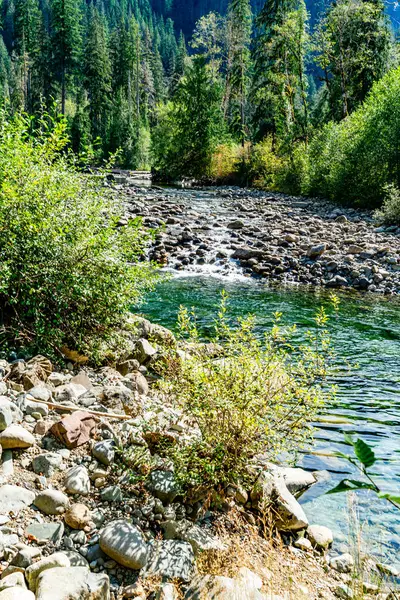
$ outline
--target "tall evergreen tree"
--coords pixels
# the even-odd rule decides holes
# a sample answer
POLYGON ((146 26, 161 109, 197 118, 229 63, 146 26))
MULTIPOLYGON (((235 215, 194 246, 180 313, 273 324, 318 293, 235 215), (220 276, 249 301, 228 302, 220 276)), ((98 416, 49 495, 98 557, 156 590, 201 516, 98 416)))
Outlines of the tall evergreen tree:
POLYGON ((61 87, 61 108, 62 114, 65 114, 67 91, 68 85, 78 65, 81 52, 82 35, 81 24, 82 14, 80 0, 50 0, 51 16, 51 44, 53 63, 54 77, 61 87))
POLYGON ((88 18, 88 32, 85 46, 84 59, 84 76, 85 86, 88 94, 90 118, 93 138, 106 138, 107 128, 107 119, 110 108, 111 96, 111 64, 106 32, 104 22, 97 9, 90 7, 88 18))
POLYGON ((250 85, 251 65, 250 47, 252 23, 252 17, 250 0, 231 0, 228 11, 227 27, 228 43, 228 50, 226 83, 225 106, 229 113, 230 123, 232 131, 239 134, 243 147, 247 136, 246 125, 248 90, 250 85))
POLYGON ((308 84, 305 65, 309 44, 307 11, 303 0, 267 0, 264 7, 257 20, 258 32, 254 49, 255 73, 252 94, 255 108, 254 122, 258 137, 262 137, 267 133, 284 138, 290 142, 300 138, 307 138, 308 128, 308 105, 307 88, 308 84))
POLYGON ((384 3, 380 0, 361 1, 357 0, 338 0, 331 8, 318 27, 315 37, 315 47, 317 54, 317 62, 322 70, 329 106, 328 116, 338 121, 352 112, 365 98, 375 81, 381 78, 390 66, 392 39, 388 21, 384 12, 384 3))

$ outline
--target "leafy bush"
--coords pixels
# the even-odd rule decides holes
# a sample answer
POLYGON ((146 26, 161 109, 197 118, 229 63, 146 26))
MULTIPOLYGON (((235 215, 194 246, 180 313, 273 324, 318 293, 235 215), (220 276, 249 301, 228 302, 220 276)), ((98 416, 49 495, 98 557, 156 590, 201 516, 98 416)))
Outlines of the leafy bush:
POLYGON ((62 345, 86 354, 93 359, 100 359, 99 349, 123 322, 130 306, 140 300, 143 293, 155 282, 155 273, 151 266, 139 262, 149 235, 142 229, 140 220, 130 221, 128 227, 118 228, 117 224, 123 213, 123 207, 119 199, 104 187, 102 178, 84 175, 78 172, 69 156, 61 152, 68 142, 65 132, 66 126, 64 120, 48 127, 43 120, 35 136, 30 135, 32 124, 28 118, 20 116, 11 121, 0 120, 0 278, 1 338, 2 345, 35 349, 53 355, 59 355, 62 345))
POLYGON ((400 187, 400 104, 398 100, 400 92, 400 67, 390 72, 374 85, 364 104, 349 117, 339 124, 328 124, 314 139, 310 145, 308 154, 309 172, 309 181, 305 182, 304 189, 306 193, 323 195, 342 202, 357 203, 363 206, 379 206, 384 200, 388 183, 400 187))
POLYGON ((176 401, 191 422, 197 424, 201 435, 197 441, 182 446, 174 445, 165 450, 167 457, 173 461, 176 474, 183 488, 195 497, 198 491, 219 490, 231 484, 244 483, 249 479, 249 463, 258 453, 266 453, 269 459, 274 459, 283 451, 296 451, 309 442, 312 434, 311 423, 324 398, 323 383, 326 373, 329 354, 329 341, 325 327, 327 318, 324 310, 319 313, 317 334, 309 333, 309 344, 294 348, 289 339, 295 328, 281 331, 278 324, 281 314, 276 315, 277 324, 261 340, 256 336, 254 318, 239 319, 236 326, 229 326, 226 311, 226 299, 224 296, 215 325, 215 331, 208 344, 201 344, 194 316, 182 307, 179 317, 180 333, 187 341, 183 358, 172 354, 159 366, 163 377, 162 390, 176 401))
POLYGON ((225 143, 217 146, 211 158, 210 173, 211 178, 219 182, 219 183, 233 181, 237 178, 238 165, 243 157, 243 151, 242 147, 233 143, 225 143))
POLYGON ((391 184, 384 188, 385 194, 383 205, 381 209, 375 212, 375 217, 379 220, 386 223, 393 224, 400 224, 400 190, 395 185, 391 184))
POLYGON ((248 172, 248 177, 252 184, 258 187, 269 189, 275 189, 276 175, 279 170, 282 166, 282 162, 273 149, 273 141, 270 135, 263 140, 255 145, 251 151, 247 166, 248 172))

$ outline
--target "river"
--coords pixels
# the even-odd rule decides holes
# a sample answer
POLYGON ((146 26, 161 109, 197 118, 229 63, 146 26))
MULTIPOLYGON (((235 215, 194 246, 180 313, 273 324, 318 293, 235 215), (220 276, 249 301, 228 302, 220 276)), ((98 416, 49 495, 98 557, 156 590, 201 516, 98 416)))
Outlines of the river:
MULTIPOLYGON (((301 500, 310 522, 328 526, 334 531, 336 551, 344 550, 348 542, 348 528, 354 525, 348 514, 357 513, 365 547, 381 560, 400 567, 400 512, 368 491, 356 494, 356 505, 346 494, 326 495, 326 491, 353 471, 347 462, 333 455, 336 450, 349 451, 343 443, 343 432, 354 434, 372 445, 379 460, 373 468, 377 480, 385 491, 400 494, 400 302, 398 297, 339 292, 341 302, 339 314, 330 321, 333 345, 337 354, 332 380, 339 387, 335 401, 324 409, 315 425, 315 442, 312 450, 297 457, 297 465, 312 471, 326 471, 326 476, 302 496, 301 500)), ((298 336, 303 336, 312 323, 316 311, 327 299, 326 293, 295 285, 272 287, 266 282, 245 277, 236 269, 225 275, 199 264, 198 269, 191 267, 190 271, 174 271, 171 279, 159 285, 140 310, 153 321, 174 329, 179 306, 194 307, 204 331, 211 325, 223 289, 228 291, 230 314, 236 316, 250 313, 256 315, 259 333, 271 326, 273 313, 282 311, 284 323, 298 325, 298 336)))

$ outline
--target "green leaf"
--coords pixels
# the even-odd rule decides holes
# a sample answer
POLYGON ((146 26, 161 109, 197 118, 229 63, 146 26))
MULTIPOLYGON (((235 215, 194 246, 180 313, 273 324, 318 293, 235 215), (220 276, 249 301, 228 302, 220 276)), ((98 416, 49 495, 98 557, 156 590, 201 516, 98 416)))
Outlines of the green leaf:
POLYGON ((349 445, 354 446, 355 443, 353 439, 349 433, 343 432, 344 442, 345 444, 349 445))
POLYGON ((344 479, 334 488, 326 493, 328 495, 338 493, 340 493, 362 489, 368 489, 376 491, 376 489, 374 485, 370 483, 361 481, 355 480, 344 479))
POLYGON ((376 462, 376 458, 374 453, 371 447, 362 440, 358 438, 354 445, 355 454, 358 460, 367 468, 372 466, 376 462))
POLYGON ((379 492, 378 495, 379 498, 386 499, 397 504, 400 504, 400 496, 390 494, 390 493, 379 492))

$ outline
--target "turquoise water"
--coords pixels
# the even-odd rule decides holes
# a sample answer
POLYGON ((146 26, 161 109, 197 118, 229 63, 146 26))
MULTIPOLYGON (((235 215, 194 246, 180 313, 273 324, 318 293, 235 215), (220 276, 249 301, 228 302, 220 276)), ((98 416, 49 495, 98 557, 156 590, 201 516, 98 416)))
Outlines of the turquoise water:
MULTIPOLYGON (((347 531, 349 519, 349 498, 344 495, 328 496, 324 493, 351 472, 346 462, 331 455, 334 450, 348 451, 348 447, 343 445, 343 431, 356 434, 373 445, 376 455, 381 459, 374 469, 377 478, 386 491, 400 493, 400 302, 390 298, 371 298, 342 295, 339 316, 330 321, 333 343, 337 356, 333 380, 339 386, 335 403, 325 408, 315 426, 315 444, 312 451, 299 457, 297 464, 309 470, 322 470, 327 471, 321 482, 309 490, 301 499, 310 522, 326 525, 334 529, 337 549, 343 549, 348 538, 347 531), (346 365, 348 361, 355 368, 349 370, 346 365)), ((141 309, 150 319, 173 329, 179 306, 195 307, 201 325, 206 332, 212 323, 222 288, 228 292, 231 315, 255 314, 257 318, 257 327, 260 332, 271 326, 273 312, 283 312, 285 324, 297 324, 299 337, 303 336, 312 323, 316 309, 328 300, 323 294, 304 291, 298 288, 286 289, 272 289, 263 284, 242 280, 234 282, 200 276, 178 277, 161 284, 141 309)), ((400 512, 368 492, 357 493, 357 510, 363 530, 363 537, 368 548, 377 555, 392 563, 399 563, 400 535, 400 512)))

